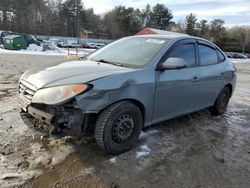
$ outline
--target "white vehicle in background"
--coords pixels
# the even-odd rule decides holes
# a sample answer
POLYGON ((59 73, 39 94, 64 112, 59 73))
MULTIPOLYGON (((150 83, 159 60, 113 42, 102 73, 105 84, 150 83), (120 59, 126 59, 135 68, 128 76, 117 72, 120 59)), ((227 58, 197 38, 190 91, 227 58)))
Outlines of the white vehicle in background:
POLYGON ((107 45, 104 43, 87 43, 89 48, 95 49, 99 49, 107 45))
POLYGON ((96 48, 99 49, 107 45, 104 43, 97 43, 96 48))
POLYGON ((65 42, 60 42, 56 44, 58 45, 57 46, 60 48, 67 48, 67 43, 65 42))
POLYGON ((96 43, 88 43, 90 48, 96 49, 97 47, 96 43))
POLYGON ((72 43, 68 45, 68 48, 81 48, 81 45, 77 43, 72 43))
POLYGON ((57 39, 53 38, 48 40, 42 40, 48 43, 60 44, 59 43, 61 42, 57 39))
POLYGON ((72 41, 74 42, 70 41, 68 42, 61 42, 57 43, 57 46, 61 48, 81 48, 81 45, 76 42, 72 41))

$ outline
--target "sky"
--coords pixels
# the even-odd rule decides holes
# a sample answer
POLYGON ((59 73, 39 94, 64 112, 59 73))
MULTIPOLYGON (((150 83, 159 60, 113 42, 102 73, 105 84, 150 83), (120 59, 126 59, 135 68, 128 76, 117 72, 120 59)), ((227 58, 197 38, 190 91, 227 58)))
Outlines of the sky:
POLYGON ((83 0, 85 8, 93 8, 96 14, 101 14, 106 12, 119 5, 123 5, 127 7, 132 7, 142 9, 148 4, 152 6, 158 3, 163 4, 173 11, 174 21, 184 21, 187 14, 193 13, 197 16, 198 20, 205 19, 210 21, 214 19, 222 19, 225 21, 225 25, 229 27, 243 25, 250 25, 250 0, 146 0, 87 0, 83 0))

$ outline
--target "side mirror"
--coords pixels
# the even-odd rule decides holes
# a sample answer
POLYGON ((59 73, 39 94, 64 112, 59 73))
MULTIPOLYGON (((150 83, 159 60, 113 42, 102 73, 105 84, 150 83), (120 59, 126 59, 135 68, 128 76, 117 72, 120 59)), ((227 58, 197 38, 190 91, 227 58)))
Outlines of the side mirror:
POLYGON ((169 58, 164 62, 159 65, 158 64, 157 70, 161 71, 168 70, 180 69, 185 68, 187 64, 186 61, 181 58, 177 58, 171 57, 169 58))

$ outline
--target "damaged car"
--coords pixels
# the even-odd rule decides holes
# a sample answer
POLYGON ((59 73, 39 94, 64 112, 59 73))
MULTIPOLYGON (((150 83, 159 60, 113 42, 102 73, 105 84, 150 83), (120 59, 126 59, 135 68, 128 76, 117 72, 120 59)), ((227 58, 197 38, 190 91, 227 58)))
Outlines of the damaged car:
POLYGON ((19 102, 22 110, 21 114, 46 125, 48 130, 52 133, 67 131, 77 136, 87 133, 93 133, 97 143, 106 153, 118 154, 130 149, 137 140, 143 128, 175 117, 208 108, 212 115, 220 115, 224 113, 235 88, 236 80, 236 70, 234 65, 216 45, 204 39, 185 35, 142 35, 123 38, 92 53, 80 60, 51 64, 29 70, 21 76, 18 88, 19 102))

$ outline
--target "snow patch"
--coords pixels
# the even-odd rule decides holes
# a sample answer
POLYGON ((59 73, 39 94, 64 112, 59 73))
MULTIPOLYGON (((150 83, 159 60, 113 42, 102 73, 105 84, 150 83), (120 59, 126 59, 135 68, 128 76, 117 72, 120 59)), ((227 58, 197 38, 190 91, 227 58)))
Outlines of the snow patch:
POLYGON ((31 147, 31 155, 28 160, 30 161, 30 166, 34 168, 38 166, 40 164, 45 165, 49 164, 50 160, 50 156, 48 152, 46 150, 42 145, 38 143, 33 143, 35 144, 31 144, 30 149, 31 147))
POLYGON ((140 157, 149 155, 151 150, 147 145, 144 145, 139 148, 139 151, 136 152, 136 158, 140 158, 140 157))
POLYGON ((40 171, 34 170, 22 171, 17 168, 11 160, 6 157, 2 155, 0 155, 0 187, 15 187, 23 184, 33 177, 36 177, 40 175, 41 173, 40 171))
POLYGON ((31 167, 35 168, 36 167, 42 164, 42 165, 46 166, 47 165, 55 165, 60 163, 65 160, 67 156, 74 152, 74 150, 71 146, 64 143, 63 142, 63 141, 59 139, 60 140, 55 140, 50 142, 46 148, 41 144, 39 143, 35 143, 31 144, 31 149, 32 153, 28 160, 30 163, 31 167))
POLYGON ((66 159, 67 157, 68 156, 75 151, 74 150, 72 147, 68 146, 63 146, 57 149, 52 151, 51 153, 53 157, 52 158, 51 165, 55 165, 60 163, 66 159))
POLYGON ((142 131, 139 137, 139 139, 143 139, 148 137, 159 132, 157 129, 149 129, 151 130, 143 131, 142 131))
POLYGON ((41 46, 39 46, 35 44, 30 44, 28 48, 27 47, 27 51, 43 51, 43 47, 41 46))
POLYGON ((116 157, 111 158, 110 161, 109 159, 110 163, 115 164, 116 162, 116 157))
POLYGON ((229 59, 234 63, 250 63, 250 59, 229 59))
POLYGON ((90 167, 85 169, 81 172, 82 175, 86 175, 93 174, 95 171, 94 167, 90 167))
MULTIPOLYGON (((68 54, 68 50, 64 49, 62 49, 58 47, 54 44, 47 44, 46 43, 47 47, 44 46, 46 45, 38 46, 34 44, 30 44, 28 48, 24 50, 13 50, 1 49, 0 47, 0 55, 1 53, 14 54, 22 54, 39 55, 60 56, 67 56, 68 54)), ((79 51, 78 52, 78 56, 84 56, 91 52, 88 52, 83 49, 79 51)), ((76 54, 76 50, 72 49, 70 49, 69 52, 69 54, 76 54)))

